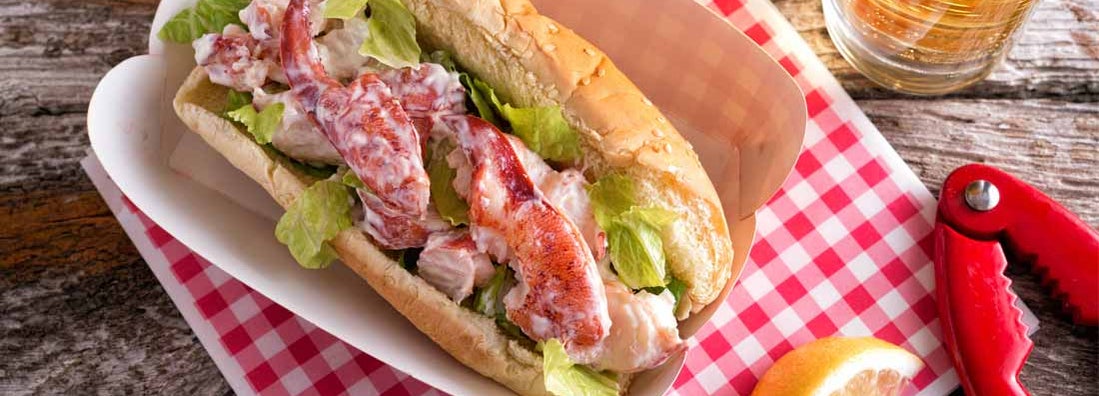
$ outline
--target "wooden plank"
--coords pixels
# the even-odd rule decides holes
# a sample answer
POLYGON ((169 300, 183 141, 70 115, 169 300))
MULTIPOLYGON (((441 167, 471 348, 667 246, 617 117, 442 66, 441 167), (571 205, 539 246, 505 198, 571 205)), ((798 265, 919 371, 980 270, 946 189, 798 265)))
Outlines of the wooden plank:
POLYGON ((931 101, 915 100, 862 100, 858 104, 926 185, 937 195, 939 187, 950 171, 964 164, 976 162, 997 166, 1038 187, 1076 213, 1091 226, 1099 226, 1099 206, 1095 203, 1099 188, 1099 105, 1092 103, 1068 103, 1050 100, 1021 100, 948 99, 931 101))
POLYGON ((79 192, 0 193, 0 283, 0 380, 0 394, 85 394, 93 390, 103 394, 169 394, 222 395, 229 390, 218 370, 96 192, 85 179, 79 192))
POLYGON ((157 0, 127 1, 26 1, 0 1, 0 191, 31 191, 43 188, 64 188, 83 177, 77 163, 88 146, 85 126, 87 105, 96 84, 106 71, 126 58, 145 52, 148 32, 157 0))
MULTIPOLYGON (((1099 0, 1045 0, 1039 2, 1016 45, 1002 65, 987 80, 949 96, 953 97, 1018 98, 1059 97, 1064 100, 1078 102, 1099 100, 1099 0)), ((881 88, 861 75, 848 64, 836 50, 826 31, 822 11, 822 0, 774 0, 775 4, 854 98, 911 98, 881 88)))
POLYGON ((0 253, 0 335, 0 394, 57 393, 155 394, 225 395, 231 392, 220 373, 85 176, 78 163, 88 145, 85 126, 87 103, 97 82, 107 70, 128 57, 144 53, 156 0, 28 1, 0 1, 0 253))

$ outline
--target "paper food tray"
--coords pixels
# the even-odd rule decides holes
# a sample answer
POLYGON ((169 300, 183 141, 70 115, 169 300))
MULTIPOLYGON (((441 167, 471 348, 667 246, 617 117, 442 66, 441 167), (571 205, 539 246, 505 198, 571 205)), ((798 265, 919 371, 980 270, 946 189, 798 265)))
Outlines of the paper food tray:
MULTIPOLYGON (((171 98, 194 64, 190 46, 162 43, 154 34, 167 19, 194 1, 168 0, 160 4, 150 37, 149 55, 131 58, 110 71, 97 88, 89 108, 89 133, 92 146, 110 176, 127 196, 153 220, 185 244, 234 277, 353 346, 444 391, 457 394, 505 394, 508 390, 458 363, 416 329, 347 268, 338 265, 322 271, 302 270, 274 236, 274 219, 281 212, 266 193, 188 131, 171 110, 171 98)), ((641 25, 632 18, 642 7, 628 0, 600 1, 534 1, 541 12, 571 28, 601 48, 679 128, 698 153, 723 202, 735 247, 734 275, 721 296, 726 297, 746 259, 755 230, 754 212, 780 187, 798 155, 805 128, 806 112, 801 92, 786 72, 752 41, 709 10, 689 0, 645 3, 645 14, 658 17, 641 25), (698 39, 686 42, 677 35, 689 29, 698 39)), ((682 353, 660 368, 639 375, 631 389, 632 394, 661 394, 670 387, 684 360, 682 353)), ((689 338, 713 313, 714 304, 681 324, 681 335, 689 338)))

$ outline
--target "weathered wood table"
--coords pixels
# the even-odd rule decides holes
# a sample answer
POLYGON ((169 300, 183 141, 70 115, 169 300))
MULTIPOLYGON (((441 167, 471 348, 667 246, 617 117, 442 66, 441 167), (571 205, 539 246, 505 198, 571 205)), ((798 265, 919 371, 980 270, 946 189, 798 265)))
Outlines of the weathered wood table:
MULTIPOLYGON (((157 0, 0 0, 0 393, 90 393, 223 394, 231 390, 147 268, 78 165, 88 146, 85 125, 87 104, 95 84, 106 71, 124 59, 143 53, 157 0)), ((934 98, 910 98, 878 88, 850 68, 837 53, 824 30, 819 0, 777 0, 777 4, 913 169, 935 193, 949 170, 968 162, 983 162, 999 166, 1040 187, 1094 226, 1099 225, 1099 0, 1043 0, 1009 59, 989 80, 956 94, 934 98)), ((1043 322, 1034 339, 1037 346, 1023 373, 1023 379, 1037 395, 1093 395, 1099 393, 1099 336, 1096 329, 1073 326, 1046 295, 1040 280, 1021 265, 1009 269, 1017 291, 1043 322)))

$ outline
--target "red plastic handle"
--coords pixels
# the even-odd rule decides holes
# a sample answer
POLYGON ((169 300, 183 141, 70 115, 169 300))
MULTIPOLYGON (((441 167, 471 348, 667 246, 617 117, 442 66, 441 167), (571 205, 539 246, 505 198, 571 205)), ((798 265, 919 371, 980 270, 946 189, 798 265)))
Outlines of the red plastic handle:
POLYGON ((1021 312, 1014 304, 1016 297, 1010 290, 1011 281, 1002 274, 1008 263, 998 242, 972 239, 939 222, 935 229, 935 255, 937 300, 944 341, 954 363, 958 376, 967 395, 1030 395, 1017 378, 1026 359, 1034 344, 1026 337, 1026 327, 1021 321, 1021 312))
POLYGON ((1088 325, 1099 325, 1099 234, 1062 206, 1041 192, 1009 174, 985 165, 973 164, 956 169, 945 181, 940 198, 939 213, 941 220, 966 236, 976 239, 1002 241, 1014 257, 1022 261, 1033 263, 1034 268, 1051 285, 1054 297, 1062 300, 1066 309, 1077 323, 1088 325), (964 199, 965 188, 971 182, 979 179, 989 181, 999 189, 1001 199, 997 207, 985 212, 979 212, 969 208, 964 199))
POLYGON ((1007 264, 1001 242, 1020 260, 1029 261, 1052 287, 1054 296, 1063 299, 1066 309, 1078 323, 1093 325, 1099 322, 1099 234, 1040 191, 1001 171, 984 165, 968 165, 954 171, 944 183, 939 204, 939 216, 935 231, 935 255, 938 305, 945 342, 966 393, 973 395, 1030 395, 1017 377, 1034 344, 1026 336, 1026 327, 1021 321, 1021 312, 1015 305, 1016 296, 1010 291, 1010 280, 1002 274, 1007 264), (986 180, 997 188, 1000 198, 998 205, 987 211, 974 211, 965 201, 965 189, 972 181, 986 180))

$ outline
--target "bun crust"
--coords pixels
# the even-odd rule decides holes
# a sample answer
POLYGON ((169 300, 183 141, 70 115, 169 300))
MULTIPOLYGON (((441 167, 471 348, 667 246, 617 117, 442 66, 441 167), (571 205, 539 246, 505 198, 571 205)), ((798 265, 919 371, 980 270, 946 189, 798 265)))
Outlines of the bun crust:
MULTIPOLYGON (((569 123, 581 133, 591 178, 618 171, 635 179, 642 204, 658 206, 676 211, 680 218, 664 232, 665 249, 673 274, 687 284, 693 313, 716 299, 730 277, 733 252, 720 200, 688 142, 601 51, 566 28, 537 13, 528 0, 402 0, 416 17, 419 40, 430 48, 447 50, 464 68, 494 87, 503 99, 519 106, 561 106, 569 123)), ((492 319, 460 306, 384 254, 358 228, 342 231, 331 243, 344 262, 369 283, 372 288, 419 329, 459 361, 522 395, 547 395, 543 384, 541 356, 503 335, 492 319)), ((263 188, 285 209, 316 179, 299 172, 279 156, 254 142, 250 136, 216 114, 225 106, 227 88, 210 83, 203 68, 195 68, 179 90, 174 101, 175 111, 188 127, 263 188)), ((631 376, 620 375, 621 388, 626 390, 631 376)))
POLYGON ((602 51, 567 28, 538 13, 528 0, 403 0, 416 17, 418 39, 432 48, 447 50, 466 70, 493 86, 504 100, 522 106, 561 106, 571 126, 581 132, 587 164, 593 177, 615 172, 626 174, 636 181, 642 205, 655 205, 678 212, 680 218, 664 231, 665 249, 673 274, 687 284, 693 312, 697 312, 716 299, 730 278, 733 254, 728 228, 720 200, 691 146, 659 111, 602 51))

